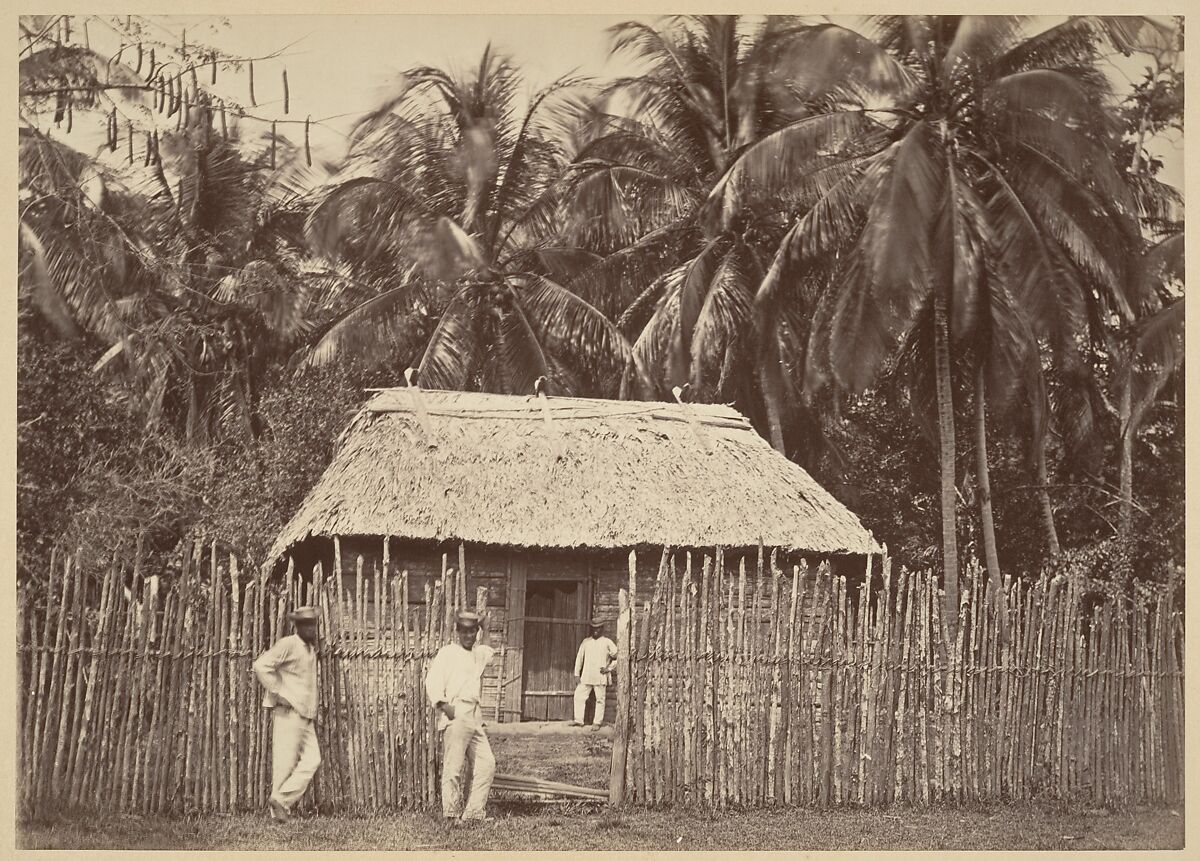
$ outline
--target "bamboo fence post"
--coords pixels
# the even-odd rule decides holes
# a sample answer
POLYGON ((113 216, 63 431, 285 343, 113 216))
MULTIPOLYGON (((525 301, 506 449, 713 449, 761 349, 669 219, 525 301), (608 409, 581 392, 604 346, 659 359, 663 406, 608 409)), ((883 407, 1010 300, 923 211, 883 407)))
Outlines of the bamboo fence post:
POLYGON ((383 768, 383 786, 382 803, 393 809, 396 804, 397 776, 394 739, 394 708, 396 699, 393 682, 395 661, 392 616, 388 597, 393 586, 385 559, 376 582, 376 613, 375 617, 377 673, 379 678, 378 691, 381 713, 380 728, 383 768))
MULTIPOLYGON (((170 622, 174 607, 174 595, 169 592, 164 603, 162 622, 162 636, 151 636, 156 648, 147 657, 147 675, 153 677, 154 683, 148 694, 153 691, 150 719, 135 765, 133 790, 131 802, 131 809, 140 809, 142 813, 150 813, 154 798, 154 779, 162 767, 162 745, 159 735, 159 725, 164 697, 164 670, 162 656, 163 641, 170 622)), ((156 634, 158 627, 158 617, 152 607, 150 627, 152 635, 156 634)), ((157 603, 158 588, 151 588, 151 603, 157 603)))
POLYGON ((899 626, 900 634, 899 641, 900 655, 899 688, 896 715, 895 741, 896 749, 893 800, 898 800, 910 797, 906 791, 908 763, 909 756, 907 730, 908 732, 907 711, 909 707, 908 688, 910 661, 910 648, 913 613, 913 599, 914 585, 917 575, 902 571, 898 597, 902 595, 904 599, 904 607, 902 619, 903 623, 899 626))
POLYGON ((155 684, 155 700, 154 731, 149 735, 152 755, 146 756, 146 798, 144 809, 146 813, 161 813, 165 805, 164 790, 167 785, 174 762, 175 740, 172 731, 172 720, 178 697, 175 687, 175 671, 179 663, 174 654, 176 635, 184 606, 184 596, 171 584, 163 584, 167 592, 158 645, 158 673, 155 684))
MULTIPOLYGON (((88 768, 83 795, 91 799, 92 806, 98 807, 112 796, 112 778, 109 754, 116 745, 120 710, 121 680, 125 677, 127 653, 124 649, 127 629, 132 620, 128 602, 115 600, 123 587, 119 581, 121 573, 114 570, 113 602, 109 611, 112 617, 105 637, 99 705, 96 721, 98 728, 96 742, 85 752, 88 758, 88 768), (100 731, 98 727, 103 727, 109 731, 100 731)), ((81 795, 82 804, 86 802, 81 795)))
POLYGON ((800 567, 794 564, 789 595, 789 609, 785 658, 782 675, 781 704, 783 762, 780 792, 784 803, 789 805, 793 802, 794 792, 793 778, 796 754, 793 739, 793 705, 796 670, 795 666, 798 600, 802 586, 800 579, 800 567))
POLYGON ((703 675, 700 697, 700 742, 697 746, 698 766, 698 782, 701 786, 701 796, 704 805, 712 805, 714 797, 715 726, 716 680, 715 670, 716 662, 714 651, 714 630, 712 622, 712 597, 716 595, 712 585, 713 559, 706 555, 702 560, 699 616, 698 647, 701 653, 698 669, 703 675))
POLYGON ((78 661, 76 650, 83 627, 82 604, 82 574, 77 551, 73 566, 70 555, 65 556, 68 567, 64 572, 64 580, 71 583, 71 589, 65 598, 60 617, 60 633, 65 629, 66 635, 63 640, 65 651, 63 661, 57 732, 55 734, 55 750, 50 775, 52 798, 58 799, 62 790, 63 755, 66 748, 66 738, 69 727, 68 719, 72 711, 71 705, 75 691, 75 665, 78 661))
POLYGON ((184 656, 183 638, 191 612, 184 589, 185 579, 173 590, 176 597, 176 612, 171 636, 169 657, 171 661, 170 685, 165 698, 167 709, 163 732, 169 752, 165 762, 163 778, 157 791, 156 812, 165 813, 174 801, 182 780, 183 757, 186 740, 182 728, 186 728, 186 714, 187 692, 190 680, 183 674, 184 656))
POLYGON ((831 715, 834 734, 835 787, 834 802, 838 807, 845 803, 849 790, 848 782, 849 746, 847 737, 852 711, 848 696, 848 670, 851 657, 851 642, 853 634, 848 585, 844 577, 830 573, 835 585, 836 609, 834 637, 832 641, 834 658, 832 674, 834 681, 831 715))
POLYGON ((873 639, 870 622, 871 557, 868 553, 864 578, 859 588, 856 622, 857 637, 856 646, 857 659, 854 668, 857 678, 852 680, 851 689, 858 691, 858 712, 857 735, 854 746, 855 785, 854 802, 861 807, 867 803, 869 725, 872 697, 872 663, 873 639))
MULTIPOLYGON (((618 593, 619 614, 617 624, 617 671, 618 675, 617 708, 609 782, 609 806, 619 807, 625 803, 627 757, 629 740, 631 692, 631 610, 627 591, 621 588, 618 593)), ((631 550, 631 568, 633 555, 631 550)))
POLYGON ((72 701, 73 708, 63 741, 65 745, 60 788, 55 794, 60 804, 67 800, 73 783, 76 765, 76 746, 73 741, 81 732, 84 700, 90 685, 87 675, 88 664, 85 656, 91 651, 90 633, 94 633, 89 615, 88 583, 92 578, 84 572, 77 555, 76 559, 77 577, 76 613, 74 622, 75 640, 72 650, 75 656, 75 663, 72 701))
POLYGON ((659 718, 660 733, 662 738, 664 772, 662 801, 670 806, 676 804, 681 796, 683 781, 683 758, 682 753, 687 716, 683 690, 684 682, 680 667, 680 651, 682 647, 683 611, 683 597, 682 566, 677 564, 676 553, 672 551, 668 566, 668 577, 664 591, 664 633, 663 637, 664 691, 659 718))
MULTIPOLYGON (((28 781, 30 797, 36 801, 42 797, 42 777, 45 772, 43 747, 44 737, 44 725, 43 712, 49 698, 46 692, 46 684, 51 656, 52 619, 55 609, 54 603, 59 565, 57 548, 52 549, 47 584, 43 597, 44 607, 41 644, 39 649, 35 643, 35 653, 37 657, 37 671, 36 696, 33 705, 33 735, 30 756, 33 769, 28 781)), ((62 598, 58 602, 58 617, 61 621, 62 598)), ((50 674, 52 686, 55 675, 50 674)))
POLYGON ((238 683, 237 654, 240 647, 239 629, 241 618, 240 609, 241 603, 238 564, 235 556, 231 552, 228 559, 229 587, 229 617, 226 643, 227 653, 228 692, 227 719, 229 749, 226 754, 229 760, 227 777, 228 785, 229 809, 237 810, 239 795, 238 768, 242 758, 240 754, 240 687, 238 683))
POLYGON ((119 810, 121 806, 121 765, 124 760, 127 732, 133 711, 133 681, 137 668, 135 664, 136 642, 139 618, 137 608, 140 568, 135 560, 133 579, 128 589, 122 589, 125 600, 121 602, 124 616, 116 651, 116 668, 112 678, 113 694, 109 703, 109 714, 105 724, 111 731, 102 734, 103 744, 95 790, 95 805, 110 810, 119 810))
POLYGON ((765 797, 769 803, 778 804, 781 800, 780 776, 781 772, 779 766, 782 718, 782 696, 783 674, 781 662, 782 658, 783 622, 780 616, 782 573, 778 565, 776 550, 772 550, 770 563, 771 575, 770 641, 771 653, 770 698, 768 704, 768 736, 766 748, 766 778, 765 797))
MULTIPOLYGON (((53 792, 53 762, 50 755, 53 741, 51 733, 55 725, 61 693, 63 650, 67 625, 67 617, 72 579, 69 575, 71 568, 70 558, 68 554, 63 567, 60 597, 54 616, 54 642, 51 665, 49 670, 50 686, 46 701, 45 716, 38 714, 39 730, 35 743, 38 750, 38 760, 37 798, 41 801, 46 800, 47 794, 53 792)), ((44 632, 47 639, 51 628, 51 597, 54 593, 53 586, 55 569, 59 566, 52 563, 51 586, 47 591, 47 612, 44 632)), ((41 669, 44 678, 47 669, 45 661, 41 669)), ((39 683, 39 691, 45 689, 39 683)))
MULTIPOLYGON (((91 657, 87 688, 84 698, 84 708, 76 741, 74 758, 75 766, 73 777, 69 784, 68 804, 73 807, 79 805, 91 748, 88 744, 93 720, 93 705, 99 702, 96 698, 97 691, 101 689, 100 679, 102 662, 107 670, 107 657, 103 652, 107 630, 108 615, 116 578, 113 567, 108 566, 102 584, 95 632, 91 640, 91 657)), ((36 647, 36 626, 31 631, 29 644, 36 647)), ((32 754, 32 750, 26 749, 26 755, 32 754)), ((31 682, 33 677, 31 664, 30 673, 31 682)), ((30 619, 34 622, 34 616, 31 612, 30 619)), ((27 703, 26 712, 30 709, 27 703)))
POLYGON ((732 801, 736 804, 743 803, 743 792, 746 770, 744 760, 744 718, 746 699, 744 687, 746 674, 746 573, 745 556, 739 558, 738 585, 736 611, 736 626, 733 632, 734 673, 731 677, 730 698, 735 710, 731 726, 731 749, 733 759, 730 765, 733 794, 732 801))

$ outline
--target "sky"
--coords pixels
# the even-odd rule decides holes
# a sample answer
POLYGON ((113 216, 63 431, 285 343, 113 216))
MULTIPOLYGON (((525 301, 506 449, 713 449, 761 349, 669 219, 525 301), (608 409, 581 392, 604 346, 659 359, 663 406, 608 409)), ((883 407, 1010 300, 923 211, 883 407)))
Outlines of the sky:
MULTIPOLYGON (((256 116, 294 121, 280 124, 279 131, 301 142, 305 116, 313 117, 312 142, 316 156, 336 161, 345 150, 346 136, 357 119, 377 105, 398 82, 401 70, 422 65, 464 69, 476 65, 486 45, 511 56, 522 71, 531 92, 563 75, 576 74, 605 78, 637 71, 626 57, 610 57, 608 28, 635 15, 451 15, 343 15, 161 16, 153 19, 156 35, 173 43, 186 31, 188 43, 201 42, 238 56, 266 58, 255 63, 256 116), (283 116, 281 71, 287 68, 291 111, 283 116)), ((1161 178, 1178 187, 1183 187, 1183 140, 1155 140, 1151 148, 1166 163, 1161 178)), ((216 91, 246 102, 249 75, 245 71, 220 74, 216 91)), ((1113 69, 1114 86, 1125 87, 1140 75, 1142 61, 1132 57, 1113 69)), ((267 128, 265 123, 246 122, 248 135, 267 128)), ((91 39, 97 46, 107 38, 97 25, 91 39)), ((659 17, 647 15, 640 19, 652 24, 659 17)))

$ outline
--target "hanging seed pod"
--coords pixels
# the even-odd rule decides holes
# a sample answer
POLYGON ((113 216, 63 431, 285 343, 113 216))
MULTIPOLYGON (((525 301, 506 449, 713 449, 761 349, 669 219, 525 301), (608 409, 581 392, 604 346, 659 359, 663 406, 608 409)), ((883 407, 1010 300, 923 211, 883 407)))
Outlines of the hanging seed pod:
POLYGON ((312 160, 310 140, 310 134, 311 116, 307 116, 305 121, 304 136, 304 141, 306 162, 307 166, 312 167, 312 160))
POLYGON ((194 92, 199 92, 198 77, 195 66, 194 64, 189 66, 189 70, 193 89, 194 92))
POLYGON ((164 110, 166 98, 165 91, 165 84, 160 77, 157 82, 155 92, 155 104, 157 112, 161 114, 164 110))
POLYGON ((249 85, 249 100, 252 106, 257 106, 254 89, 254 66, 253 61, 250 61, 248 65, 249 85))
POLYGON ((211 59, 210 64, 211 68, 210 85, 215 85, 217 82, 217 55, 215 51, 211 55, 211 59))
POLYGON ((161 159, 160 140, 158 131, 156 129, 153 133, 153 162, 157 165, 161 165, 161 159))
POLYGON ((149 167, 152 157, 152 142, 151 135, 148 131, 145 136, 146 139, 145 144, 145 151, 143 165, 145 167, 149 167))
POLYGON ((68 134, 72 131, 73 125, 73 103, 69 98, 66 104, 66 130, 68 134))
POLYGON ((56 105, 54 117, 55 126, 59 126, 65 117, 68 104, 65 91, 60 90, 56 94, 56 105))
POLYGON ((186 59, 187 55, 186 28, 181 33, 181 42, 180 53, 182 58, 186 59))
POLYGON ((84 44, 86 49, 90 50, 90 38, 86 18, 83 24, 83 28, 84 44))
POLYGON ((135 74, 141 74, 143 66, 143 47, 140 41, 136 46, 136 55, 135 74))
POLYGON ((183 109, 181 113, 181 122, 184 127, 190 127, 191 123, 191 102, 184 98, 183 105, 183 109))
POLYGON ((270 163, 270 167, 275 170, 276 167, 277 145, 277 125, 275 121, 272 121, 271 128, 271 140, 270 163))
POLYGON ((154 47, 151 47, 149 53, 149 64, 147 74, 147 80, 153 80, 156 70, 156 64, 155 51, 154 47))
POLYGON ((285 115, 289 114, 290 101, 290 97, 287 70, 283 68, 282 75, 283 99, 283 110, 285 115))
POLYGON ((134 134, 131 120, 127 122, 128 159, 129 166, 134 164, 134 134))
POLYGON ((221 102, 219 110, 219 117, 222 137, 226 140, 228 140, 228 133, 225 103, 221 102))
POLYGON ((70 43, 71 33, 71 16, 63 16, 63 43, 70 43))
POLYGON ((111 110, 111 130, 110 151, 115 152, 119 142, 119 124, 116 106, 111 110))

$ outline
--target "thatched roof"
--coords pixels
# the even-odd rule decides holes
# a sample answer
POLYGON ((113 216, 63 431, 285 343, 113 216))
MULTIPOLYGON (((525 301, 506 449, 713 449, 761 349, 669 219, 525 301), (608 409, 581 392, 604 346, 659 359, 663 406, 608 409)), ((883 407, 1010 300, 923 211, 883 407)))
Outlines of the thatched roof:
POLYGON ((541 548, 619 548, 649 545, 683 547, 751 547, 758 544, 819 554, 868 553, 879 549, 858 519, 803 470, 774 451, 738 412, 726 406, 514 396, 389 388, 378 393, 348 425, 332 463, 277 540, 270 554, 274 560, 310 536, 376 535, 541 548))

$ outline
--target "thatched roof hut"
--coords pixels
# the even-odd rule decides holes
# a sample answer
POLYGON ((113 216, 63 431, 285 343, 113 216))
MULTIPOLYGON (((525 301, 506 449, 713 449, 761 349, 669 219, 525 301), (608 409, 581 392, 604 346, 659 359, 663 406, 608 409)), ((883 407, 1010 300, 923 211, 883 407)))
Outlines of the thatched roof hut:
POLYGON ((720 546, 731 571, 757 557, 761 547, 780 551, 780 564, 827 560, 842 570, 863 570, 863 557, 879 551, 860 521, 800 468, 775 452, 736 411, 726 407, 391 389, 379 392, 348 425, 333 461, 274 544, 270 557, 277 567, 290 558, 298 572, 335 567, 343 581, 363 571, 408 572, 408 607, 424 602, 430 584, 450 568, 461 568, 467 595, 485 594, 492 644, 503 648, 484 678, 484 705, 496 720, 565 718, 571 716, 574 654, 590 617, 615 618, 620 588, 629 585, 630 549, 651 548, 640 556, 656 567, 664 546, 686 559, 720 546))
POLYGON ((561 548, 700 547, 750 547, 758 545, 821 554, 865 554, 879 551, 860 521, 800 467, 780 456, 731 407, 394 389, 379 392, 349 424, 333 462, 276 541, 270 556, 276 558, 311 536, 373 535, 517 547, 561 548))

